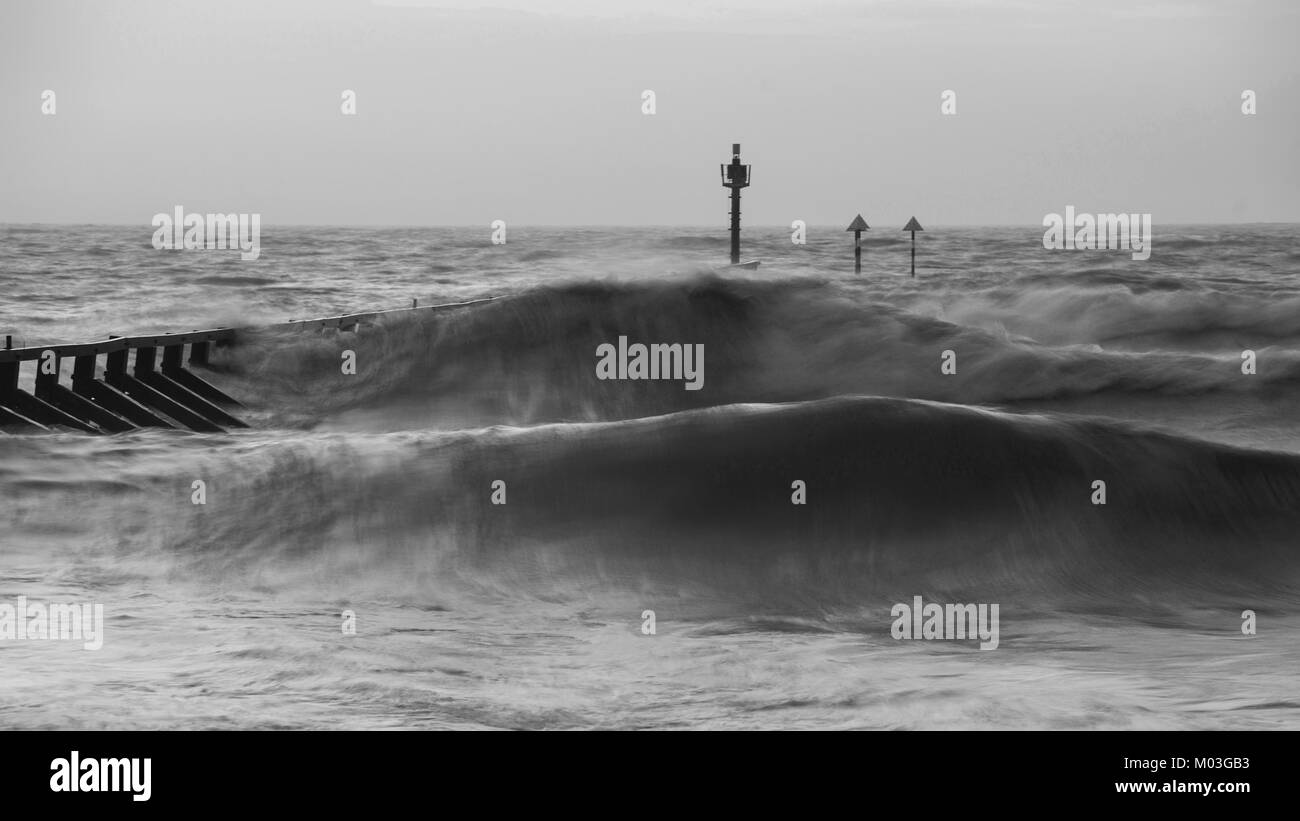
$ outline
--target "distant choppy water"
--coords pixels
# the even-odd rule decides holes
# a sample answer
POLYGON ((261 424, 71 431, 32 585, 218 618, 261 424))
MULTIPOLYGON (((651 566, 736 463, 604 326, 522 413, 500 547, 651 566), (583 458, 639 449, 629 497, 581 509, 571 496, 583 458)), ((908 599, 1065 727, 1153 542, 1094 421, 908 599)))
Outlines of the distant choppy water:
POLYGON ((257 328, 215 357, 212 381, 245 402, 253 429, 217 435, 149 430, 102 438, 68 433, 0 438, 0 601, 102 602, 107 626, 102 650, 67 641, 0 640, 0 726, 12 728, 718 727, 757 728, 1298 728, 1300 592, 1300 226, 1157 227, 1149 262, 1122 252, 1044 251, 1040 229, 932 229, 918 236, 918 278, 907 278, 909 237, 891 228, 867 232, 863 277, 852 275, 852 236, 829 226, 795 247, 784 229, 747 229, 744 255, 765 260, 757 272, 714 272, 727 256, 726 233, 693 229, 511 229, 502 247, 483 229, 263 229, 261 259, 242 263, 235 252, 157 252, 143 228, 0 226, 0 330, 29 345, 300 318, 496 296, 502 299, 441 314, 395 315, 353 337, 257 328), (595 349, 618 338, 705 345, 705 387, 595 379, 595 349), (890 607, 919 595, 932 602, 1000 604, 1000 645, 892 639, 890 607), (357 352, 357 375, 339 373, 342 349, 357 352), (808 505, 790 504, 792 480, 807 484, 808 505), (1256 611, 1259 634, 1243 636, 1241 612, 1256 611), (206 482, 207 505, 191 504, 192 481, 206 482), (341 633, 341 611, 356 612, 356 636, 341 633), (1095 479, 1107 481, 1107 504, 1091 504, 1095 479), (496 479, 508 485, 506 505, 489 503, 496 479), (940 373, 942 352, 956 353, 957 373, 940 373), (655 611, 655 635, 642 634, 643 610, 655 611), (1244 350, 1255 351, 1256 374, 1242 374, 1244 350))

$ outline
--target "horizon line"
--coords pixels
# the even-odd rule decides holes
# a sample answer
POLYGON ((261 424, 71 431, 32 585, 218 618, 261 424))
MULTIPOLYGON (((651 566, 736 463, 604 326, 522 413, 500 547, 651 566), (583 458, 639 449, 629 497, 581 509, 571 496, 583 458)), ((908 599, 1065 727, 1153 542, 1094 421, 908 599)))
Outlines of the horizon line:
MULTIPOLYGON (((285 222, 271 225, 287 228, 369 228, 407 229, 491 228, 491 223, 337 223, 285 222)), ((511 223, 507 220, 508 225, 532 228, 569 228, 635 229, 654 228, 704 229, 716 230, 727 235, 729 228, 715 224, 659 223, 616 224, 610 223, 511 223)), ((0 227, 141 227, 151 233, 156 229, 148 222, 66 222, 34 221, 30 222, 0 221, 0 227)), ((1194 221, 1156 222, 1152 224, 1180 227, 1203 226, 1245 226, 1258 225, 1277 226, 1300 225, 1300 220, 1194 221)), ((996 222, 975 223, 954 222, 950 223, 930 223, 936 228, 988 228, 992 227, 1021 228, 1025 227, 1042 228, 1042 223, 996 222)), ((790 231, 792 226, 780 223, 743 226, 742 231, 748 229, 771 229, 790 231)), ((809 222, 808 227, 827 227, 833 223, 809 222)), ((894 223, 879 223, 891 228, 894 223)))

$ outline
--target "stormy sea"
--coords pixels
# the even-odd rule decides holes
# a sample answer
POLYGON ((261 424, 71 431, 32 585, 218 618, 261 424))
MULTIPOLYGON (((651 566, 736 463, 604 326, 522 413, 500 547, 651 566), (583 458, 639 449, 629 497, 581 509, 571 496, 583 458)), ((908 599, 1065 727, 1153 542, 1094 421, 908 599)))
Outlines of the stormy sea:
POLYGON ((1300 414, 1300 225, 1157 226, 1148 261, 1124 251, 1045 250, 1041 227, 928 228, 917 237, 917 276, 909 276, 911 237, 895 228, 867 231, 860 276, 843 227, 812 228, 803 246, 784 227, 745 229, 745 256, 763 260, 758 270, 728 269, 726 233, 697 228, 511 228, 506 244, 492 245, 488 228, 264 228, 256 262, 227 251, 158 251, 138 226, 0 226, 0 332, 21 347, 228 326, 240 332, 195 373, 240 401, 246 430, 0 433, 0 601, 101 603, 102 647, 10 636, 0 641, 0 727, 11 729, 711 728, 858 729, 1300 729, 1300 414), (619 341, 703 346, 699 390, 678 379, 599 379, 597 349, 619 341), (997 642, 899 633, 898 607, 923 603, 997 605, 997 642), (302 330, 286 321, 413 305, 461 307, 388 313, 352 332, 302 330))

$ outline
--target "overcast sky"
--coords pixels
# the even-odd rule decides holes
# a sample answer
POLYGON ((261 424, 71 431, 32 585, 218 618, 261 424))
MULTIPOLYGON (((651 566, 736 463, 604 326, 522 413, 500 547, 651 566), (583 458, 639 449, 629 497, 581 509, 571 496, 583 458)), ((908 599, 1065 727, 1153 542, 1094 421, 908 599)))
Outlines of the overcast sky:
POLYGON ((1050 2, 1046 0, 711 2, 704 0, 493 0, 166 2, 6 0, 0 6, 0 222, 143 223, 179 204, 191 211, 261 213, 264 224, 486 225, 497 218, 512 224, 726 224, 727 200, 716 170, 738 141, 755 177, 744 199, 746 224, 846 224, 860 210, 872 225, 902 224, 913 213, 925 224, 1038 224, 1048 212, 1151 212, 1156 223, 1300 221, 1300 3, 1284 0, 1050 2), (339 112, 344 88, 357 92, 357 116, 339 112), (1241 114, 1242 90, 1257 92, 1257 115, 1241 114), (941 93, 956 91, 957 115, 941 115, 941 93), (656 93, 657 114, 641 114, 644 89, 656 93), (56 115, 40 113, 45 89, 56 92, 56 115))

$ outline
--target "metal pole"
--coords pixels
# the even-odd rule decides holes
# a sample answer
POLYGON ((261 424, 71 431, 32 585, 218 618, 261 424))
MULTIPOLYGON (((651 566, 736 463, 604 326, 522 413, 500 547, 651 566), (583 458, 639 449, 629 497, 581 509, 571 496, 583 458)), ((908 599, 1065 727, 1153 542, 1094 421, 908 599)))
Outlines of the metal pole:
POLYGON ((863 230, 867 230, 870 226, 866 223, 861 214, 858 214, 851 223, 845 230, 854 232, 855 249, 854 247, 855 274, 861 274, 861 235, 863 230))
POLYGON ((731 187, 731 220, 730 229, 731 233, 730 260, 733 265, 740 263, 740 187, 731 187))
POLYGON ((916 219, 914 215, 902 229, 911 233, 911 276, 915 278, 915 264, 916 248, 915 243, 917 231, 923 231, 924 229, 916 219))
POLYGON ((731 189, 731 213, 730 230, 731 234, 730 251, 730 261, 732 265, 740 264, 740 190, 749 185, 749 168, 742 163, 740 157, 740 144, 733 144, 733 156, 730 164, 722 166, 722 185, 731 189))

